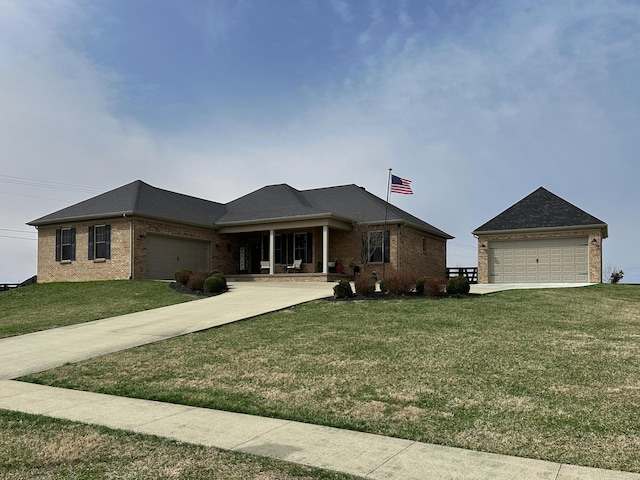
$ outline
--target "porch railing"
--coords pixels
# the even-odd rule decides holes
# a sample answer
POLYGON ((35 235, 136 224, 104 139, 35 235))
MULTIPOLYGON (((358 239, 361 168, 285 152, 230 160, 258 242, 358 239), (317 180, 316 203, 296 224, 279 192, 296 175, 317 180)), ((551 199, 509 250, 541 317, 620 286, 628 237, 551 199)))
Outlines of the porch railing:
POLYGON ((470 284, 478 284, 478 267, 454 267, 452 268, 447 268, 447 278, 450 279, 459 276, 466 277, 470 284))

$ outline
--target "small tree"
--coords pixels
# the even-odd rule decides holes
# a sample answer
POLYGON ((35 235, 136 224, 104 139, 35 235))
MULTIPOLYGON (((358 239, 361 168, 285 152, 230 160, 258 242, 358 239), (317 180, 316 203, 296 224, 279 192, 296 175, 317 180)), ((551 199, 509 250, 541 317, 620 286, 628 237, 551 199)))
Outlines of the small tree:
POLYGON ((605 270, 604 274, 604 278, 606 278, 609 283, 615 284, 619 282, 624 276, 623 270, 619 269, 617 265, 608 264, 605 270))

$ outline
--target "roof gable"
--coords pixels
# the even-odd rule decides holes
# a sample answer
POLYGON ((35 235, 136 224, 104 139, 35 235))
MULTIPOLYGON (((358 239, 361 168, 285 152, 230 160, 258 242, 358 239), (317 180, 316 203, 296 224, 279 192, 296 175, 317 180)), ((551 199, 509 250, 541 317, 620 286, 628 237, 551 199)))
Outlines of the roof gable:
POLYGON ((607 224, 542 187, 536 190, 498 215, 476 229, 473 233, 480 233, 494 231, 552 228, 598 226, 606 229, 607 224))

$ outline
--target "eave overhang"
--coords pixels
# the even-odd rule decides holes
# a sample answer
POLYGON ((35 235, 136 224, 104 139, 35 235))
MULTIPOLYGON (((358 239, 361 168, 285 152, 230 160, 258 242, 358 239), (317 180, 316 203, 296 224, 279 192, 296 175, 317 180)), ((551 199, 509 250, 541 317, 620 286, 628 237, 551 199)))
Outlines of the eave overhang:
POLYGON ((573 226, 551 227, 526 228, 516 229, 488 230, 481 230, 483 231, 476 230, 472 232, 473 235, 478 236, 491 236, 504 235, 538 233, 568 232, 573 231, 578 231, 601 230, 603 239, 608 238, 608 224, 595 224, 593 225, 579 225, 573 226))
POLYGON ((353 221, 346 218, 325 214, 314 214, 310 215, 305 215, 289 217, 268 218, 264 219, 247 221, 227 222, 220 222, 215 225, 215 229, 219 233, 227 234, 251 232, 269 230, 276 230, 298 228, 303 228, 325 226, 342 230, 351 230, 353 227, 353 221))

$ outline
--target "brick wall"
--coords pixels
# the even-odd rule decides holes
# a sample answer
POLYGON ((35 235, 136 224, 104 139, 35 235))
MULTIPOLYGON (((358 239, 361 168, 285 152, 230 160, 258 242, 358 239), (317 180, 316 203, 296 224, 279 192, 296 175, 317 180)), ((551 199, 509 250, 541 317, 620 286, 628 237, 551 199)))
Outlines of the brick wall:
POLYGON ((577 231, 527 233, 496 235, 480 235, 478 238, 478 283, 483 284, 489 283, 489 250, 491 241, 547 239, 566 238, 582 238, 587 237, 588 241, 589 269, 589 283, 600 283, 602 279, 602 230, 575 230, 577 231))
POLYGON ((114 219, 107 221, 80 222, 54 226, 39 226, 38 231, 38 257, 37 262, 38 282, 75 281, 126 279, 130 278, 131 272, 131 266, 129 249, 130 239, 130 221, 126 219, 114 219), (88 226, 111 224, 111 259, 88 260, 88 226), (56 262, 56 228, 76 228, 76 260, 69 262, 56 262))
MULTIPOLYGON (((38 245, 38 282, 103 280, 114 279, 145 279, 147 269, 147 235, 166 235, 210 242, 211 267, 222 271, 229 275, 237 274, 239 267, 238 255, 240 247, 253 243, 262 244, 263 232, 240 234, 219 234, 212 229, 144 218, 129 217, 106 220, 40 227, 38 245), (88 260, 88 227, 97 224, 111 224, 111 258, 104 260, 88 260), (76 260, 71 262, 55 262, 55 228, 76 228, 76 260), (131 241, 134 245, 133 256, 130 250, 131 241)), ((430 236, 406 226, 390 225, 390 262, 384 265, 385 272, 394 272, 397 268, 414 270, 420 275, 432 277, 444 276, 446 265, 446 240, 430 236), (400 243, 398 243, 398 230, 400 230, 400 243)), ((340 260, 347 274, 353 273, 353 266, 358 265, 363 273, 369 274, 374 269, 381 275, 383 263, 370 263, 364 272, 361 256, 361 230, 347 231, 331 229, 329 233, 329 246, 328 261, 340 260)), ((313 232, 313 263, 303 263, 302 271, 306 273, 316 272, 318 262, 322 262, 322 227, 306 229, 313 232)), ((281 234, 301 231, 297 229, 277 231, 281 234)), ((369 227, 368 231, 383 230, 381 226, 369 227)), ((278 268, 275 273, 283 273, 278 268)))

